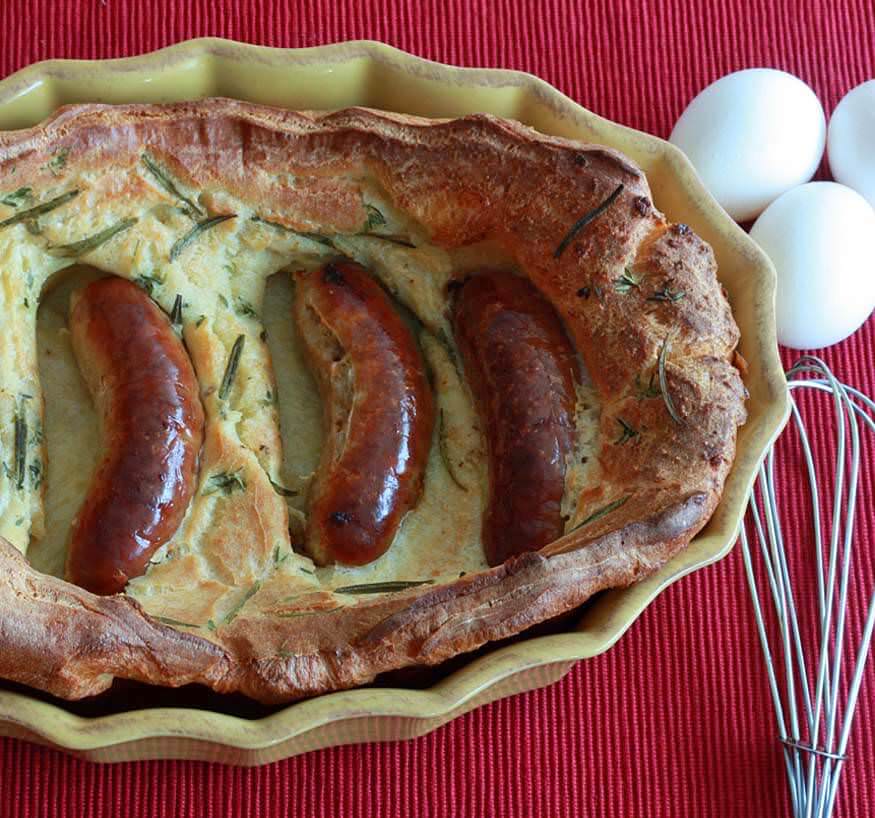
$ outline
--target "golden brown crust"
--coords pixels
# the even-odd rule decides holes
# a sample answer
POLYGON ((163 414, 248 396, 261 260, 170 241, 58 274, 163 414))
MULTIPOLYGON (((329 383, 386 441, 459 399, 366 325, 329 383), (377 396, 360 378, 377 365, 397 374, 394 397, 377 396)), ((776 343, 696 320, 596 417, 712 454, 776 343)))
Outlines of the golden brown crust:
MULTIPOLYGON (((744 386, 731 360, 739 334, 716 278, 716 265, 710 248, 683 226, 670 226, 652 205, 646 180, 625 158, 612 151, 541 135, 520 125, 482 115, 444 122, 356 109, 329 114, 297 113, 219 99, 165 106, 77 106, 61 110, 50 122, 29 131, 0 136, 0 174, 15 164, 17 177, 42 188, 56 186, 50 159, 62 151, 68 169, 133 168, 146 148, 181 181, 234 195, 271 220, 305 231, 315 228, 358 232, 367 218, 358 179, 366 177, 437 246, 457 247, 486 238, 496 242, 557 309, 586 365, 601 401, 599 477, 580 497, 569 534, 540 551, 447 584, 373 597, 335 609, 334 595, 317 592, 291 616, 265 586, 235 618, 208 639, 160 625, 127 597, 100 598, 30 569, 11 547, 0 542, 0 675, 70 698, 96 693, 118 676, 171 686, 196 681, 272 703, 364 683, 382 671, 417 663, 435 663, 569 610, 602 588, 624 586, 654 571, 689 541, 712 514, 734 456, 736 427, 744 421, 744 386), (621 187, 610 207, 563 245, 571 226, 621 187), (620 435, 626 424, 636 433, 620 435)), ((127 177, 125 196, 136 197, 143 177, 127 177)))

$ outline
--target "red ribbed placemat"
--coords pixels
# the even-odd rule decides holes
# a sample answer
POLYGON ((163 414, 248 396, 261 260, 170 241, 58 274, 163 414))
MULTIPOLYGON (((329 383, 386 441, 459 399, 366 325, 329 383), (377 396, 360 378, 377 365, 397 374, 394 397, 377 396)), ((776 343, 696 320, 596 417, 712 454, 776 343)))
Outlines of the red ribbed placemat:
MULTIPOLYGON (((0 814, 17 816, 58 815, 81 818, 99 815, 188 816, 515 816, 758 816, 787 814, 786 784, 738 550, 724 561, 678 583, 660 596, 613 650, 577 666, 559 685, 487 706, 423 738, 405 743, 332 749, 249 771, 184 761, 97 766, 16 741, 0 738, 0 814)), ((535 73, 599 114, 665 137, 690 96, 719 75, 742 67, 771 66, 792 71, 813 85, 829 112, 848 89, 875 75, 875 11, 871 1, 809 3, 796 0, 725 0, 649 3, 626 1, 385 2, 294 0, 238 2, 167 0, 6 0, 0 4, 0 75, 49 57, 101 58, 137 54, 195 36, 213 35, 277 46, 308 46, 355 38, 379 39, 422 56, 454 64, 516 68, 535 73)), ((838 809, 843 817, 875 814, 875 786, 868 761, 874 754, 875 665, 868 670, 838 809)), ((874 320, 851 340, 823 354, 843 379, 875 394, 874 320)), ((873 581, 872 478, 867 478, 858 546, 866 554, 864 580, 873 581)), ((798 484, 785 483, 791 510, 803 503, 798 484)))

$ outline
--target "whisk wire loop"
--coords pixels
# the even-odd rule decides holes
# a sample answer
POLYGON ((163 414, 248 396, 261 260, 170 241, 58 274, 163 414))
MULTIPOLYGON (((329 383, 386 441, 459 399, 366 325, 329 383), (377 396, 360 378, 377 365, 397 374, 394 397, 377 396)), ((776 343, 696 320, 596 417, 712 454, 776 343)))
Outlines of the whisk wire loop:
POLYGON ((850 668, 843 662, 850 647, 848 604, 855 552, 854 537, 861 469, 861 427, 875 434, 875 401, 857 389, 840 383, 822 359, 804 355, 787 373, 791 399, 791 424, 796 430, 810 502, 817 599, 809 600, 806 586, 792 586, 805 562, 802 546, 788 549, 782 523, 776 463, 780 449, 774 446, 767 454, 750 497, 747 519, 740 532, 742 554, 787 773, 793 813, 796 818, 828 818, 832 815, 865 666, 875 627, 875 589, 870 597, 865 622, 850 668), (817 462, 803 415, 794 395, 802 390, 830 395, 835 420, 836 452, 832 480, 832 502, 821 506, 817 462), (816 612, 816 631, 820 640, 813 651, 807 650, 799 615, 816 612), (767 626, 768 608, 763 605, 763 594, 771 595, 775 626, 767 626), (753 554, 758 553, 766 581, 758 583, 753 554), (846 699, 841 701, 843 671, 850 674, 846 699))

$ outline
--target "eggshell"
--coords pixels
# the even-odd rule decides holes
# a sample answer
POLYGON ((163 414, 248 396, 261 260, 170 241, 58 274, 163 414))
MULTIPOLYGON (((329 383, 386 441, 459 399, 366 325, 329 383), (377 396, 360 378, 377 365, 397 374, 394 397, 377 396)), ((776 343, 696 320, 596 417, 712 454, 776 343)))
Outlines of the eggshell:
POLYGON ((875 307, 875 211, 862 196, 845 186, 831 182, 814 182, 794 188, 780 197, 763 212, 751 229, 751 235, 770 257, 777 271, 776 315, 778 342, 797 349, 812 349, 834 344, 851 334, 865 321, 875 307))
POLYGON ((871 80, 856 87, 843 97, 831 116, 828 133, 828 155, 831 172, 835 179, 859 192, 875 207, 875 80, 871 80))
POLYGON ((811 88, 794 76, 778 70, 759 68, 735 72, 715 81, 696 96, 681 115, 669 139, 687 154, 709 191, 735 220, 744 221, 753 218, 784 192, 809 180, 816 170, 823 153, 826 136, 826 122, 822 106, 811 88))

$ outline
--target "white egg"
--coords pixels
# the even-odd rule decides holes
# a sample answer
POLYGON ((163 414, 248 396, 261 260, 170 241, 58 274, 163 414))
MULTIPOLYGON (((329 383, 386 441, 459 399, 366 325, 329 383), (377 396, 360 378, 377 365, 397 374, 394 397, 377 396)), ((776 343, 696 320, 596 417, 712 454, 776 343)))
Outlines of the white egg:
POLYGON ((832 182, 813 182, 792 189, 773 202, 761 215, 751 229, 751 235, 770 257, 777 271, 776 315, 778 342, 797 349, 811 349, 831 345, 847 337, 865 321, 875 307, 875 211, 862 196, 845 186, 832 182))
POLYGON ((696 96, 681 115, 670 136, 670 141, 686 153, 709 191, 734 219, 743 221, 753 218, 782 193, 809 180, 816 170, 823 154, 826 135, 826 123, 822 106, 811 88, 794 76, 782 71, 761 68, 740 71, 725 76, 711 84, 696 96))
POLYGON ((828 154, 831 173, 836 180, 858 191, 875 207, 875 79, 858 86, 849 92, 839 103, 831 117, 828 132, 828 154))

